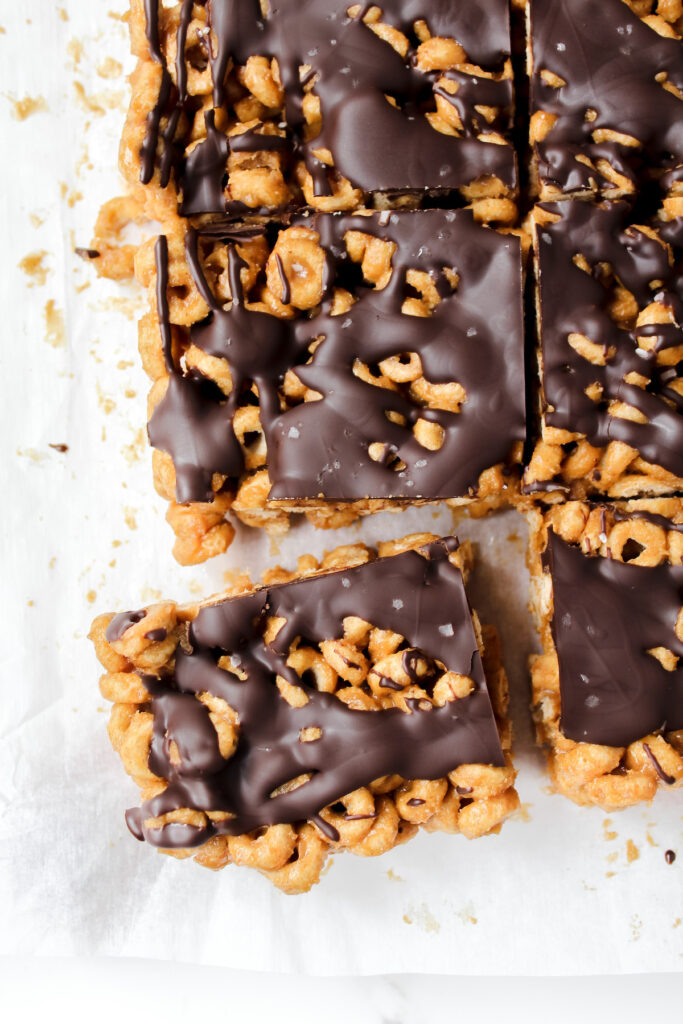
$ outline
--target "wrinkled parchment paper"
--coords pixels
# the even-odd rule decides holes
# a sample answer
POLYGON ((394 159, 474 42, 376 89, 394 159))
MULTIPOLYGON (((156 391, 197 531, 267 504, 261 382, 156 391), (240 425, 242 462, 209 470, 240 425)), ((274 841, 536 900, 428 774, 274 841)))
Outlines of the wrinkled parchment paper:
POLYGON ((85 634, 94 613, 152 602, 163 594, 181 600, 221 590, 230 571, 247 568, 256 579, 264 567, 360 538, 374 541, 423 528, 448 534, 453 528, 451 513, 426 509, 376 517, 334 536, 299 524, 276 548, 265 535, 242 528, 229 554, 201 567, 182 569, 173 562, 164 504, 154 493, 144 431, 147 382, 137 361, 135 317, 145 308, 140 292, 97 280, 72 249, 87 245, 98 204, 121 189, 114 164, 127 93, 124 72, 130 70, 123 0, 70 0, 63 8, 37 0, 17 6, 0 0, 0 77, 3 328, 1 426, 3 643, 0 647, 0 951, 10 953, 83 954, 153 957, 242 968, 326 974, 426 972, 461 974, 567 974, 680 970, 683 965, 683 794, 660 794, 652 805, 612 815, 581 809, 548 792, 541 755, 533 747, 527 711, 525 660, 535 641, 526 606, 525 525, 514 513, 458 526, 458 534, 476 540, 480 562, 470 594, 483 617, 500 624, 512 689, 522 811, 498 835, 471 842, 457 836, 425 835, 375 861, 339 855, 321 884, 304 897, 284 897, 257 874, 232 867, 216 875, 190 862, 176 862, 135 841, 124 828, 123 811, 138 798, 105 737, 106 708, 97 688, 99 669, 85 634), (674 865, 664 861, 667 848, 679 852, 674 865))

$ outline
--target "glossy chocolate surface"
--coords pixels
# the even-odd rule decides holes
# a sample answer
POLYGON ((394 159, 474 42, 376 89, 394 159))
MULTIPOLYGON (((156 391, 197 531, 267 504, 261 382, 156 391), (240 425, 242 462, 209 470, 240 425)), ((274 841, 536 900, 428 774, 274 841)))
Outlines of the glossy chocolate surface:
POLYGON ((591 178, 601 191, 615 187, 611 180, 579 160, 586 156, 594 163, 604 159, 633 185, 683 163, 683 101, 664 88, 664 81, 683 91, 683 45, 676 38, 664 38, 647 25, 621 0, 530 0, 533 65, 531 88, 531 112, 541 109, 557 116, 557 121, 542 142, 535 144, 540 180, 567 193, 591 189, 591 178), (638 140, 635 146, 616 141, 593 142, 593 132, 606 128, 638 140), (546 83, 540 75, 545 69, 562 78, 565 84, 557 88, 546 83))
POLYGON ((303 159, 312 178, 315 195, 331 195, 327 168, 313 151, 328 148, 338 171, 363 191, 452 190, 484 176, 495 175, 510 189, 516 186, 515 156, 512 147, 482 142, 479 135, 509 129, 513 83, 464 73, 456 69, 437 73, 419 72, 412 62, 418 42, 411 27, 418 18, 426 21, 433 35, 455 38, 464 48, 470 63, 498 73, 510 52, 508 7, 505 0, 428 0, 384 0, 382 21, 405 32, 411 43, 405 59, 360 20, 369 5, 360 5, 360 14, 350 18, 346 12, 350 4, 332 0, 277 0, 263 18, 259 0, 194 0, 194 6, 205 7, 212 36, 204 37, 204 60, 210 67, 213 85, 213 109, 206 112, 207 135, 186 158, 183 153, 189 140, 182 131, 183 117, 197 106, 187 88, 187 68, 182 58, 193 6, 192 0, 184 0, 177 33, 175 79, 166 71, 161 50, 158 0, 146 0, 147 34, 151 57, 164 67, 159 99, 149 118, 141 155, 143 184, 149 181, 158 166, 163 187, 174 173, 182 195, 182 214, 245 212, 246 208, 225 198, 226 161, 231 151, 285 148, 303 159), (254 131, 230 138, 215 128, 215 111, 230 111, 224 80, 233 62, 242 66, 254 55, 277 59, 285 97, 284 120, 286 139, 254 131), (437 80, 444 76, 459 86, 455 95, 441 89, 441 96, 456 106, 464 126, 458 137, 433 130, 423 114, 436 109, 437 80), (315 74, 314 92, 320 98, 323 130, 313 139, 306 138, 302 87, 315 74), (476 108, 483 105, 503 108, 504 114, 490 125, 476 108))
MULTIPOLYGON (((212 312, 189 331, 192 343, 209 354, 229 360, 234 387, 228 399, 209 381, 174 370, 166 396, 156 409, 148 426, 151 444, 170 453, 176 467, 177 501, 210 500, 213 471, 237 479, 244 470, 243 454, 232 430, 232 416, 252 381, 258 386, 261 421, 267 444, 271 499, 440 498, 474 494, 482 470, 506 460, 513 444, 525 437, 524 367, 519 240, 476 225, 469 211, 431 211, 364 216, 322 215, 300 221, 318 232, 326 254, 325 291, 320 309, 289 321, 245 308, 239 276, 240 258, 228 237, 229 271, 233 303, 225 310, 211 294, 198 257, 197 236, 191 231, 185 247, 194 279, 212 312), (387 357, 417 351, 425 378, 432 383, 460 382, 467 395, 459 413, 425 407, 401 393, 368 383, 353 373, 356 359, 372 367, 387 357), (343 239, 348 230, 362 231, 396 243, 391 281, 382 291, 359 283, 358 266, 348 258, 343 239), (403 300, 411 293, 405 275, 412 267, 429 273, 443 297, 429 318, 402 314, 403 300), (278 390, 288 368, 323 398, 282 411, 278 390), (444 444, 436 451, 421 446, 411 430, 419 417, 443 427, 444 444), (343 315, 329 315, 334 285, 350 288, 358 301, 343 315), (369 457, 369 445, 380 442, 385 448, 380 462, 369 457), (442 270, 453 267, 460 278, 454 291, 442 270), (324 339, 309 362, 309 345, 322 335, 324 339), (389 411, 405 417, 404 425, 388 420, 389 411)), ((163 337, 170 336, 162 294, 159 309, 163 337)), ((157 280, 165 281, 162 246, 157 280)))
POLYGON ((665 247, 631 222, 631 208, 626 202, 608 202, 597 206, 580 202, 544 204, 542 208, 560 217, 558 222, 537 229, 537 244, 545 416, 546 424, 582 434, 598 448, 616 439, 636 448, 644 459, 679 476, 683 475, 683 399, 671 386, 680 376, 679 366, 656 366, 657 353, 683 343, 683 279, 679 270, 683 247, 683 230, 673 222, 669 225, 668 240, 675 256, 671 264, 665 247), (583 254, 592 269, 602 262, 610 263, 614 274, 634 296, 641 310, 656 299, 671 310, 675 322, 622 329, 614 323, 607 308, 613 294, 600 281, 597 273, 587 273, 572 261, 577 254, 583 254), (582 334, 604 350, 606 363, 603 367, 587 361, 567 341, 571 333, 582 334), (612 399, 635 406, 649 421, 640 423, 610 415, 606 408, 612 399), (633 371, 649 379, 645 388, 625 383, 624 378, 633 371), (596 382, 603 386, 602 401, 593 401, 584 390, 596 382), (653 350, 640 348, 637 337, 657 338, 653 350))
POLYGON ((382 775, 397 773, 404 778, 440 778, 462 763, 504 764, 502 752, 460 572, 447 559, 458 543, 452 538, 430 544, 419 554, 413 551, 314 578, 268 588, 203 607, 190 627, 191 652, 178 649, 173 675, 158 678, 142 677, 152 696, 154 731, 148 766, 168 783, 166 790, 127 814, 132 832, 161 847, 198 845, 214 834, 240 834, 268 824, 316 819, 323 808, 382 775), (303 645, 344 636, 343 619, 351 614, 403 635, 411 651, 416 649, 475 682, 471 695, 437 708, 417 699, 408 701, 409 713, 396 708, 377 711, 352 710, 334 695, 318 691, 286 664, 291 644, 299 636, 303 645), (194 697, 205 692, 225 700, 239 716, 239 739, 235 755, 224 761, 207 708, 194 697), (175 823, 156 829, 145 827, 144 820, 184 807, 206 811, 226 811, 233 816, 200 829, 175 823), (300 708, 291 707, 277 690, 276 675, 304 690, 309 702, 300 708), (266 620, 273 615, 286 621, 271 643, 264 643, 266 620), (309 771, 312 777, 304 785, 272 797, 277 788, 309 771), (300 739, 302 729, 320 728, 322 736, 309 743, 300 739), (245 678, 217 665, 225 654, 245 678), (170 743, 175 742, 181 760, 171 758, 170 743))
POLYGON ((602 557, 586 557, 578 546, 571 546, 550 531, 543 560, 552 577, 553 593, 552 631, 559 662, 562 732, 573 741, 623 747, 653 732, 683 728, 683 666, 668 672, 647 650, 662 646, 682 658, 683 644, 675 634, 676 619, 683 604, 683 566, 660 565, 653 567, 637 566, 602 557))

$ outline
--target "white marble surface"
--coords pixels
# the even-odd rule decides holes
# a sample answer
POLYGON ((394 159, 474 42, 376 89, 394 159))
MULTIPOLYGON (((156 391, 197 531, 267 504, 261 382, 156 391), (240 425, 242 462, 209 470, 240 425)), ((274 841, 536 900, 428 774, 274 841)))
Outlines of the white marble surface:
POLYGON ((300 978, 140 960, 54 959, 11 958, 0 962, 0 1016, 27 1024, 94 1019, 100 1024, 153 1021, 162 1024, 185 1024, 189 1021, 224 1021, 258 1024, 402 1024, 448 1024, 452 1021, 476 1024, 532 1024, 546 1020, 554 1024, 594 1024, 622 1019, 632 1021, 679 1021, 683 996, 683 977, 679 973, 625 977, 541 978, 487 978, 399 975, 364 978, 300 978))

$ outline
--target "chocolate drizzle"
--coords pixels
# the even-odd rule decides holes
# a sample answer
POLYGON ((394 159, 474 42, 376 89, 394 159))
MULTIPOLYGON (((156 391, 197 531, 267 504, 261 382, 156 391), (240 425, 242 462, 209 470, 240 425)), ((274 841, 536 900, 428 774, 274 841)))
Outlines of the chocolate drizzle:
POLYGON ((667 785, 673 785, 676 781, 676 779, 664 771, 660 763, 652 751, 648 743, 644 743, 643 748, 648 758, 652 764, 659 778, 667 785))
POLYGON ((133 832, 158 846, 195 846, 215 834, 242 834, 267 824, 313 820, 331 838, 330 826, 319 819, 320 811, 349 793, 383 775, 398 773, 404 778, 441 778, 461 763, 504 764, 503 757, 460 572, 447 561, 452 545, 435 543, 421 549, 425 557, 412 551, 349 569, 262 590, 201 608, 190 629, 191 654, 178 649, 173 677, 143 680, 152 694, 154 725, 149 764, 152 771, 169 782, 166 789, 126 817, 133 832), (471 676, 475 687, 468 697, 437 707, 407 713, 397 708, 373 712, 353 710, 333 695, 311 688, 286 664, 291 644, 297 637, 313 644, 343 635, 343 618, 357 614, 383 628, 401 633, 412 646, 441 661, 450 670, 471 676), (226 701, 239 715, 239 742, 234 756, 222 759, 208 709, 194 697, 207 692, 226 701), (176 824, 157 829, 145 827, 144 820, 184 807, 233 815, 200 829, 176 824), (304 689, 309 702, 301 708, 290 707, 274 684, 277 675, 304 689), (283 617, 284 624, 270 645, 263 642, 263 631, 268 616, 283 617), (272 797, 277 788, 309 772, 309 782, 272 797), (227 654, 246 676, 244 680, 216 663, 227 654), (302 729, 320 728, 321 737, 311 744, 299 740, 302 729), (403 597, 401 610, 386 599, 392 593, 403 597), (170 758, 174 742, 181 760, 170 758))
MULTIPOLYGON (((584 203, 543 204, 543 209, 560 216, 560 221, 537 229, 537 241, 545 418, 547 424, 584 434, 593 445, 603 446, 616 439, 636 448, 646 460, 683 477, 683 400, 671 386, 681 373, 677 367, 656 366, 657 351, 683 343, 683 281, 674 265, 670 266, 666 248, 628 222, 630 207, 625 203, 604 203, 597 207, 584 203), (591 266, 608 261, 616 277, 634 295, 641 309, 656 299, 671 309, 676 323, 649 325, 626 330, 616 326, 607 309, 612 294, 596 278, 573 263, 575 254, 582 253, 591 266), (598 366, 586 360, 568 344, 570 333, 582 334, 605 351, 606 366, 598 366), (607 407, 610 400, 620 400, 640 410, 649 422, 641 423, 609 415, 607 407), (625 383, 624 378, 633 371, 649 379, 645 388, 625 383), (584 391, 597 381, 603 387, 602 400, 595 402, 584 391), (639 347, 638 336, 660 338, 653 352, 639 347), (649 282, 662 281, 654 289, 649 282)), ((676 255, 683 249, 683 233, 676 238, 676 255)))
MULTIPOLYGON (((190 329, 190 341, 208 354, 228 359, 233 387, 227 399, 211 382, 175 372, 148 426, 151 444, 170 453, 176 467, 177 501, 212 500, 211 479, 214 471, 236 479, 244 470, 243 454, 231 428, 234 411, 251 382, 257 385, 261 420, 267 444, 271 499, 439 498, 474 493, 481 471, 508 458, 513 441, 525 438, 525 423, 520 254, 518 240, 477 226, 468 210, 393 214, 388 218, 320 215, 295 221, 316 229, 326 253, 326 292, 320 310, 288 321, 246 308, 239 275, 240 258, 228 238, 232 306, 225 310, 212 295, 202 270, 194 231, 187 234, 186 251, 191 273, 210 310, 208 318, 190 329), (459 413, 424 407, 399 393, 372 385, 353 373, 357 358, 369 365, 406 352, 418 352, 426 379, 434 383, 460 382, 467 395, 459 413), (357 269, 347 256, 342 238, 349 229, 372 233, 396 243, 391 281, 383 290, 353 285, 358 301, 343 315, 331 316, 332 284, 353 281, 357 269), (407 293, 406 272, 413 267, 430 273, 444 297, 429 318, 415 317, 400 312, 407 293), (278 390, 288 368, 323 398, 282 410, 278 390), (418 418, 439 424, 444 430, 443 446, 434 452, 420 445, 411 430, 418 418), (370 444, 385 443, 386 459, 376 462, 368 454, 370 444), (454 292, 442 271, 453 266, 460 278, 454 292), (324 336, 309 363, 309 345, 324 336), (390 411, 404 417, 404 425, 388 419, 390 411)), ((159 312, 164 340, 171 335, 163 300, 164 252, 158 248, 159 312)))
MULTIPOLYGON (((231 116, 225 80, 232 61, 241 66, 256 55, 277 59, 285 98, 283 115, 288 139, 259 133, 251 137, 255 152, 285 145, 305 161, 316 195, 332 195, 328 169, 313 152, 325 148, 332 153, 336 170, 364 191, 453 190, 481 177, 495 174, 510 189, 516 186, 515 156, 512 147, 482 142, 480 135, 509 129, 513 82, 449 71, 446 77, 459 84, 457 94, 438 92, 459 110, 464 128, 457 138, 434 130, 423 114, 436 110, 434 93, 440 73, 421 73, 414 65, 415 46, 411 43, 405 59, 360 20, 367 6, 354 18, 347 16, 348 4, 333 0, 278 0, 264 17, 258 0, 183 0, 177 36, 175 85, 160 50, 159 2, 145 0, 148 45, 152 59, 163 67, 159 96, 149 116, 141 154, 143 184, 150 181, 158 165, 162 188, 168 184, 172 167, 182 194, 181 214, 228 213, 245 206, 225 199, 226 157, 244 147, 243 135, 228 137, 215 129, 215 110, 231 116), (206 114, 207 136, 184 158, 187 130, 180 130, 182 114, 190 125, 196 105, 188 94, 185 43, 193 7, 205 7, 211 32, 203 44, 212 73, 214 109, 206 114), (314 92, 320 98, 323 128, 316 137, 305 140, 304 84, 315 76, 314 92), (503 107, 501 123, 488 124, 474 107, 484 104, 503 107), (306 65, 311 71, 302 79, 300 69, 306 65), (385 99, 389 95, 399 104, 397 108, 385 99)), ((384 0, 382 19, 413 37, 413 21, 426 18, 432 34, 454 38, 464 47, 469 62, 497 73, 510 53, 508 8, 505 0, 481 0, 477 3, 431 0, 426 6, 416 0, 384 0)))
POLYGON ((541 181, 569 193, 591 189, 591 178, 602 192, 616 187, 613 181, 579 159, 586 156, 594 164, 603 159, 635 185, 640 176, 651 176, 654 168, 675 167, 683 161, 683 103, 655 79, 663 73, 671 85, 683 91, 683 45, 675 38, 662 38, 620 0, 531 0, 531 24, 533 59, 533 75, 531 85, 531 109, 549 111, 558 119, 542 142, 535 144, 541 181), (641 146, 629 146, 616 142, 595 143, 592 138, 593 131, 607 129, 634 137, 641 146), (559 89, 546 83, 540 75, 545 69, 560 77, 565 82, 559 89), (592 121, 586 117, 587 110, 595 112, 592 121))
POLYGON ((550 530, 543 563, 551 573, 553 588, 553 610, 552 629, 559 662, 561 699, 561 730, 571 740, 624 747, 649 733, 683 728, 683 666, 668 672, 648 650, 661 646, 683 658, 683 644, 675 634, 675 625, 683 600, 683 566, 662 565, 654 567, 635 566, 604 558, 586 557, 578 547, 568 545, 550 530))
POLYGON ((118 614, 113 617, 106 630, 106 639, 110 643, 120 640, 125 632, 130 626, 139 622, 146 617, 147 611, 144 609, 133 611, 125 611, 118 614))

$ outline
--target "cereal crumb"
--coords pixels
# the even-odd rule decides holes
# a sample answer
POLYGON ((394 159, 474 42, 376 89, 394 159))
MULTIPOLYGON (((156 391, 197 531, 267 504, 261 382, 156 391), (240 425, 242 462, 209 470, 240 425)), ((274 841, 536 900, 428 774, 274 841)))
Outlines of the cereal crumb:
POLYGON ((640 934, 642 927, 643 923, 638 915, 633 915, 630 922, 632 938, 632 941, 638 941, 640 938, 640 934))
MULTIPOLYGON (((136 520, 135 515, 136 510, 132 508, 128 507, 124 507, 123 511, 124 515, 124 520, 129 529, 133 531, 137 529, 137 524, 136 520)), ((160 596, 160 593, 157 595, 160 596)))
POLYGON ((98 405, 103 411, 108 416, 116 407, 116 403, 112 398, 107 396, 103 393, 99 381, 96 384, 96 389, 98 405))
POLYGON ((477 924, 478 920, 474 913, 474 908, 472 904, 468 903, 455 915, 465 924, 477 924))
POLYGON ((26 96, 18 100, 10 94, 5 94, 12 107, 12 117, 16 120, 22 122, 34 114, 47 111, 49 109, 45 98, 41 95, 34 97, 26 96))
POLYGON ((18 264, 18 268, 29 278, 29 282, 28 287, 41 286, 45 285, 50 268, 46 266, 44 262, 48 255, 45 250, 39 250, 27 254, 18 264))
POLYGON ((72 208, 80 201, 83 199, 83 193, 75 189, 69 189, 65 182, 60 182, 60 193, 62 200, 66 201, 68 206, 72 208))
POLYGON ((88 591, 86 596, 89 603, 92 604, 94 603, 97 597, 97 592, 92 589, 88 591))
POLYGON ((134 435, 134 439, 129 445, 125 445, 122 449, 122 453, 128 465, 131 466, 142 458, 146 449, 146 435, 144 429, 140 428, 134 435))
POLYGON ((612 820, 608 818, 603 821, 604 839, 607 841, 611 841, 617 838, 619 834, 615 831, 609 829, 612 824, 612 820))
POLYGON ((23 449, 19 448, 17 450, 17 455, 30 459, 33 463, 39 464, 43 462, 46 457, 44 453, 40 452, 32 448, 23 449))
POLYGON ((529 802, 522 802, 516 812, 511 815, 511 820, 518 820, 526 823, 527 822, 531 821, 531 815, 529 809, 534 805, 529 802))
POLYGON ((440 925, 424 902, 417 909, 409 907, 409 911, 402 916, 405 923, 410 924, 417 923, 419 927, 428 933, 438 933, 440 930, 440 925))
POLYGON ((125 94, 121 91, 106 90, 88 96, 82 83, 74 81, 74 89, 76 96, 76 100, 79 106, 96 117, 101 117, 105 115, 107 109, 114 109, 121 108, 125 98, 125 94))
POLYGON ((81 41, 76 38, 72 38, 67 44, 66 50, 71 61, 71 65, 74 69, 80 62, 83 55, 83 45, 81 41))
POLYGON ((636 860, 639 859, 640 855, 639 849, 633 841, 632 839, 627 840, 626 849, 627 862, 631 863, 636 860))
MULTIPOLYGON (((389 880, 394 881, 403 882, 404 878, 396 873, 392 869, 388 869, 386 873, 389 880)), ((404 918, 405 921, 405 915, 404 918)))
POLYGON ((54 348, 66 347, 66 343, 65 326, 63 312, 55 304, 54 300, 48 300, 45 305, 44 310, 44 316, 46 328, 45 341, 54 348))
POLYGON ((29 215, 29 219, 32 226, 37 229, 42 226, 45 222, 47 218, 47 214, 34 212, 29 215))
POLYGON ((60 19, 65 22, 68 22, 69 18, 67 11, 62 7, 58 7, 57 12, 60 19))
POLYGON ((27 606, 30 607, 34 607, 35 602, 33 602, 35 601, 31 599, 27 601, 27 606))
POLYGON ((107 79, 119 77, 123 71, 123 67, 120 62, 111 57, 104 59, 97 68, 97 73, 99 76, 107 79))

